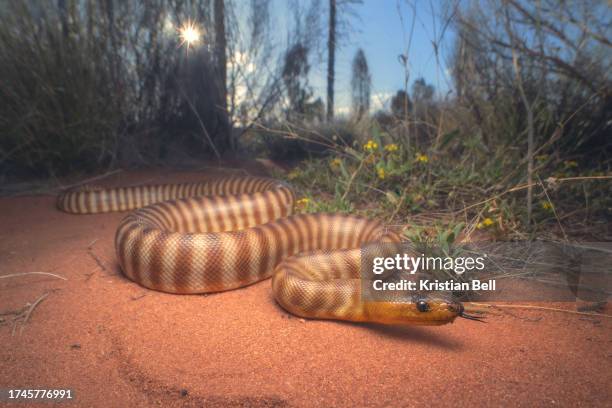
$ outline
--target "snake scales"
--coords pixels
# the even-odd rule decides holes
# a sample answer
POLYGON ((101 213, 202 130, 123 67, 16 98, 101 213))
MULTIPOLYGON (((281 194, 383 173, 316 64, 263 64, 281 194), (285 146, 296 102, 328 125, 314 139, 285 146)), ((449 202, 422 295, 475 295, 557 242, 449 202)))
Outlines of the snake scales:
POLYGON ((380 222, 355 216, 336 214, 313 214, 291 215, 295 198, 292 189, 280 181, 259 177, 233 176, 200 183, 151 185, 104 189, 99 187, 83 187, 64 192, 58 198, 57 207, 66 212, 80 214, 133 210, 121 221, 115 236, 116 255, 123 273, 131 280, 150 289, 179 294, 192 294, 230 290, 241 287, 272 277, 272 289, 277 302, 290 313, 309 318, 429 325, 445 324, 464 314, 460 303, 438 298, 427 298, 389 302, 364 302, 361 296, 360 265, 360 245, 374 242, 399 242, 399 237, 380 222))

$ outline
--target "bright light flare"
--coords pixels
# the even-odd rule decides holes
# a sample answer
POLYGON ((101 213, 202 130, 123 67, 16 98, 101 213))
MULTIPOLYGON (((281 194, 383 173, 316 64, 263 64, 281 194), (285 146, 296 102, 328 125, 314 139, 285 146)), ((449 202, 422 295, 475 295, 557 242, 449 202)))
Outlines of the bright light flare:
POLYGON ((201 34, 199 28, 195 24, 191 22, 186 22, 179 30, 181 42, 180 46, 181 45, 186 44, 188 49, 191 45, 195 45, 200 42, 201 38, 201 34))

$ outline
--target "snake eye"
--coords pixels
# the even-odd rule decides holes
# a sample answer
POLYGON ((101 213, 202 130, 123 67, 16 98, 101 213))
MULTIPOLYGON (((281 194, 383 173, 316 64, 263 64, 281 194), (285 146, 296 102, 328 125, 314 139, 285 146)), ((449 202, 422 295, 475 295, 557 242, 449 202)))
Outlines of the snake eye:
POLYGON ((426 312, 429 310, 429 306, 427 302, 423 300, 419 300, 416 304, 417 310, 421 312, 426 312))

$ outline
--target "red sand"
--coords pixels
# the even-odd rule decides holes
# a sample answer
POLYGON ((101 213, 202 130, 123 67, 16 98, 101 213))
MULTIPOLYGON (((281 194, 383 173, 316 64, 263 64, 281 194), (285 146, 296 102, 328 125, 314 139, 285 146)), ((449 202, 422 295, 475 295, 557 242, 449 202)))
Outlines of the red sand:
MULTIPOLYGON (((27 276, 0 280, 0 312, 20 308, 49 291, 48 297, 35 309, 22 332, 19 325, 13 337, 11 324, 0 326, 0 388, 73 388, 77 407, 190 406, 419 406, 430 404, 446 406, 503 405, 532 406, 552 405, 612 406, 612 319, 520 309, 490 316, 488 325, 465 320, 437 328, 394 328, 326 321, 305 321, 289 315, 273 302, 269 280, 240 290, 205 296, 178 296, 149 291, 125 279, 118 270, 113 247, 114 230, 124 213, 78 216, 63 214, 54 208, 54 196, 0 198, 0 275, 40 270, 65 276, 68 281, 42 276, 27 276)), ((116 175, 110 184, 195 180, 195 174, 175 174, 169 178, 156 171, 116 175)))

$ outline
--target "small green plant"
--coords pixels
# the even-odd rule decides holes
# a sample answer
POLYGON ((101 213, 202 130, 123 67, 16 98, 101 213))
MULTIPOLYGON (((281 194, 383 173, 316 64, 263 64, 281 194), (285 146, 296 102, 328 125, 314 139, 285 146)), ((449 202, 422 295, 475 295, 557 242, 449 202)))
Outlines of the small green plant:
MULTIPOLYGON (((302 161, 289 174, 281 175, 294 185, 301 196, 317 197, 306 211, 330 211, 351 212, 386 219, 389 223, 403 225, 412 223, 411 219, 420 214, 440 214, 423 221, 430 227, 442 214, 453 227, 444 234, 442 230, 436 244, 445 249, 448 239, 457 237, 461 231, 455 231, 456 225, 489 239, 502 240, 527 237, 528 226, 524 224, 526 213, 525 205, 520 173, 516 172, 516 164, 520 157, 516 149, 501 145, 492 151, 484 149, 481 135, 472 135, 462 140, 458 129, 447 133, 438 147, 422 145, 417 147, 408 143, 392 131, 384 131, 374 122, 369 131, 360 137, 354 136, 351 145, 337 145, 325 155, 302 161)), ((535 195, 535 214, 536 228, 558 224, 557 217, 586 199, 589 205, 588 214, 601 216, 604 207, 612 202, 611 195, 597 189, 602 183, 588 180, 578 185, 568 185, 563 189, 550 180, 541 184, 535 195)), ((580 170, 580 162, 573 160, 553 160, 547 155, 540 155, 535 159, 540 165, 538 172, 542 180, 548 174, 576 177, 580 170)), ((600 170, 592 175, 609 173, 600 170)))

